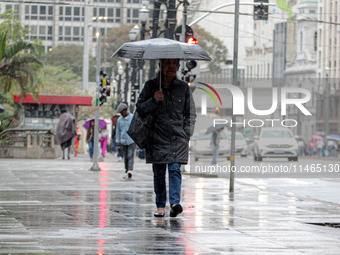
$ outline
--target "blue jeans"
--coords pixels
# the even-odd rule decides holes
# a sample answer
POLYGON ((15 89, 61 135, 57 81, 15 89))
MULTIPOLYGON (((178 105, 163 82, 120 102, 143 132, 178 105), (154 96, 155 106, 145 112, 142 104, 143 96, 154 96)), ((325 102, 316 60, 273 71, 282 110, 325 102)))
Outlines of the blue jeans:
POLYGON ((90 157, 92 160, 93 156, 94 142, 94 138, 93 138, 89 141, 88 146, 89 144, 89 151, 90 157))
POLYGON ((133 170, 134 160, 134 154, 136 146, 136 145, 134 142, 133 144, 127 145, 121 145, 121 149, 123 153, 124 157, 125 168, 125 172, 131 171, 133 170))
POLYGON ((213 149, 213 158, 211 164, 215 164, 216 166, 217 163, 218 149, 214 148, 213 149))
MULTIPOLYGON (((164 208, 166 204, 166 182, 165 178, 166 174, 166 164, 153 164, 154 184, 154 191, 156 195, 156 202, 157 208, 164 208)), ((174 204, 179 204, 181 195, 181 180, 182 180, 180 168, 182 164, 176 163, 168 164, 169 184, 169 194, 170 206, 174 204)))

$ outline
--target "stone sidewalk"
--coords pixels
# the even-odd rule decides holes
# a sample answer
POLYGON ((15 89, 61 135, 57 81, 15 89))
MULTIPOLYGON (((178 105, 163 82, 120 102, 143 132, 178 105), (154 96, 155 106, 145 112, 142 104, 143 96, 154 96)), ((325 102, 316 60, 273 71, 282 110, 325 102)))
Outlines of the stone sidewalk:
POLYGON ((103 171, 95 172, 89 171, 92 164, 85 155, 69 160, 44 160, 0 159, 0 253, 77 254, 311 254, 340 254, 340 228, 315 225, 307 223, 340 223, 339 204, 316 198, 295 191, 309 187, 309 182, 313 182, 324 197, 333 196, 332 189, 322 189, 326 182, 330 185, 340 185, 332 180, 236 179, 235 194, 229 194, 229 180, 224 178, 204 178, 187 174, 183 175, 182 204, 185 211, 177 218, 168 217, 169 209, 165 218, 154 218, 153 214, 155 210, 151 166, 145 164, 142 160, 136 159, 133 179, 123 179, 123 164, 111 155, 99 164, 103 171))

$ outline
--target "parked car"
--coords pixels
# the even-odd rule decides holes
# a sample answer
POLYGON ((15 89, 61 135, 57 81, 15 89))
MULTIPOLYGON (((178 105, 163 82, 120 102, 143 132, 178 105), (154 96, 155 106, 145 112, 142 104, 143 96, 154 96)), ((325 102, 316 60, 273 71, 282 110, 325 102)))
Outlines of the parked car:
MULTIPOLYGON (((236 132, 235 135, 235 153, 239 153, 241 156, 242 157, 247 157, 248 153, 248 146, 247 142, 242 133, 238 132, 236 132)), ((231 132, 227 133, 229 141, 230 140, 231 140, 231 132)))
POLYGON ((253 148, 254 158, 255 161, 262 161, 263 158, 288 158, 289 161, 298 161, 298 144, 289 128, 274 128, 262 128, 260 133, 259 138, 255 143, 253 148))
MULTIPOLYGON (((204 132, 199 133, 196 137, 194 145, 195 158, 196 162, 199 158, 211 158, 212 160, 212 150, 210 146, 210 143, 212 134, 205 134, 205 130, 204 132)), ((221 137, 220 144, 219 153, 218 157, 228 159, 230 156, 230 143, 227 135, 225 132, 221 132, 221 137)))

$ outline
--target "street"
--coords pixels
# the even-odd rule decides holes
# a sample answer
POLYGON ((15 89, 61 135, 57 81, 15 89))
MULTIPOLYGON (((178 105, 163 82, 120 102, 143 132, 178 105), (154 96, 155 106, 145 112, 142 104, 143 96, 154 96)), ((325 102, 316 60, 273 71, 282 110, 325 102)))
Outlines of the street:
MULTIPOLYGON (((210 178, 191 173, 183 173, 182 204, 185 211, 176 218, 170 218, 168 206, 165 218, 158 219, 153 216, 155 210, 151 166, 136 158, 134 174, 132 180, 124 179, 123 163, 118 161, 116 157, 108 155, 104 162, 99 163, 102 170, 98 172, 89 171, 91 163, 86 155, 81 155, 70 160, 57 160, 1 159, 0 164, 0 253, 101 254, 282 254, 339 254, 340 244, 340 232, 339 228, 309 224, 340 223, 339 209, 340 201, 339 197, 340 183, 338 179, 317 178, 238 178, 236 173, 235 194, 228 194, 229 183, 228 178, 210 178)), ((236 159, 253 165, 253 158, 237 158, 236 159)), ((308 164, 312 161, 320 162, 320 160, 302 159, 298 163, 308 164)))

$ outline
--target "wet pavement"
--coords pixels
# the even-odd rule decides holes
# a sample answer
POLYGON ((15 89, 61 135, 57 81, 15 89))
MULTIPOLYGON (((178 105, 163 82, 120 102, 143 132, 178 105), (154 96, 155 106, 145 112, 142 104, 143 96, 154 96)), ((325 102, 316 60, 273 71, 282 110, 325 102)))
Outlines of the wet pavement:
POLYGON ((340 222, 340 203, 338 203, 340 181, 335 179, 236 179, 234 195, 229 193, 229 181, 225 178, 205 178, 195 175, 183 174, 182 204, 185 211, 176 218, 169 218, 169 207, 165 218, 155 218, 153 214, 155 210, 151 166, 145 164, 142 160, 136 159, 133 179, 124 179, 123 163, 111 155, 99 164, 103 171, 95 172, 89 170, 92 164, 85 155, 69 160, 46 160, 0 159, 0 253, 79 254, 312 254, 340 254, 340 229, 314 225, 306 223, 340 222))

